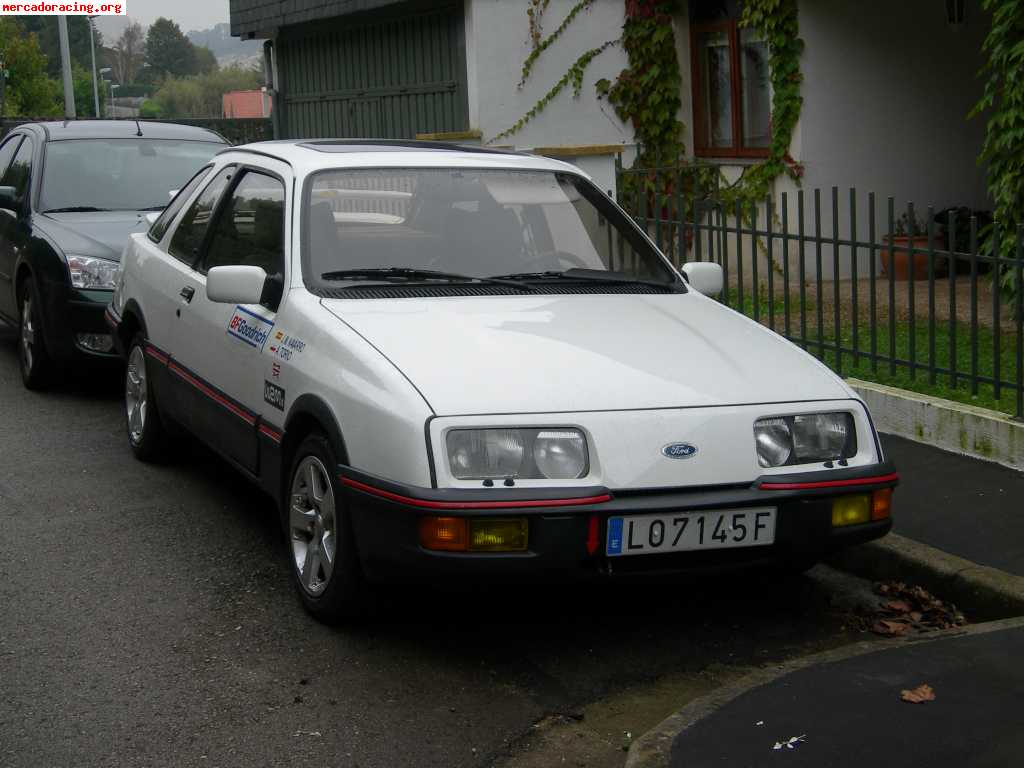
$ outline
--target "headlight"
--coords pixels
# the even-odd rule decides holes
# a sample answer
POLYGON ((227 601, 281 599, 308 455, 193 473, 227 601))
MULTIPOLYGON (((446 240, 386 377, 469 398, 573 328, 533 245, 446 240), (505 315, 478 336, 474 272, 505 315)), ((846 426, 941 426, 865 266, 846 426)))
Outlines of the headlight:
POLYGON ((585 437, 578 429, 458 429, 447 432, 447 452, 452 475, 459 480, 512 478, 529 479, 576 479, 586 474, 588 467, 588 455, 585 437))
POLYGON ((72 255, 68 255, 67 259, 71 280, 73 287, 83 289, 107 289, 111 290, 115 288, 118 263, 104 259, 72 255))
POLYGON ((841 413, 822 413, 760 419, 754 425, 755 442, 760 467, 770 467, 828 461, 851 457, 857 453, 856 434, 852 414, 841 413))

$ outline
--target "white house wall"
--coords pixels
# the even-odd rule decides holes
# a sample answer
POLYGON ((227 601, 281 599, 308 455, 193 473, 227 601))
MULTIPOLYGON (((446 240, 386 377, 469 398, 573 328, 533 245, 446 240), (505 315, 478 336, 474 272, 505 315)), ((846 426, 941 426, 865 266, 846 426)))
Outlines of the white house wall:
MULTIPOLYGON (((528 28, 527 2, 514 0, 465 0, 465 26, 470 126, 481 131, 485 143, 514 124, 546 94, 584 52, 621 35, 624 18, 624 3, 620 0, 599 0, 576 17, 556 42, 537 59, 530 77, 522 89, 517 88, 523 63, 531 50, 528 28)), ((629 64, 621 46, 612 46, 595 58, 587 69, 579 97, 574 99, 571 83, 532 121, 517 133, 495 143, 523 148, 577 145, 633 144, 632 129, 618 119, 611 106, 596 97, 595 82, 603 77, 612 80, 629 64)), ((543 17, 543 31, 546 36, 558 27, 575 4, 575 0, 551 0, 543 17)))

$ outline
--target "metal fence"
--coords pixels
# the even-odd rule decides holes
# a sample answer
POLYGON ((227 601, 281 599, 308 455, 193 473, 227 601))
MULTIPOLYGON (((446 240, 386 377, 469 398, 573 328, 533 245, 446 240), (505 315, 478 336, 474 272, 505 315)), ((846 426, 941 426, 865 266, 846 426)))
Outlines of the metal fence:
POLYGON ((1002 285, 1008 282, 1024 287, 1024 225, 1017 228, 1014 252, 1007 253, 985 246, 1000 241, 1001 224, 987 220, 984 212, 955 209, 922 211, 909 204, 897 214, 896 200, 850 189, 810 190, 770 197, 756 205, 724 204, 718 175, 698 166, 618 170, 619 201, 677 266, 687 261, 713 261, 722 265, 726 284, 720 301, 783 335, 828 364, 837 373, 974 403, 1024 417, 1024 290, 1018 290, 1011 300, 1002 285))

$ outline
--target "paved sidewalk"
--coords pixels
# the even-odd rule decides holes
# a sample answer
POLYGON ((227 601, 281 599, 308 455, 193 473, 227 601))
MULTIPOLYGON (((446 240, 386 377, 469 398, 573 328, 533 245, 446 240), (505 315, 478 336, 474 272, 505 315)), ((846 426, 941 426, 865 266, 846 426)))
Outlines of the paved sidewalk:
POLYGON ((894 532, 974 562, 1024 576, 1024 473, 992 463, 959 455, 901 438, 883 435, 882 440, 887 457, 894 462, 902 479, 895 495, 893 511, 894 532))
POLYGON ((671 768, 715 766, 763 766, 859 768, 866 766, 914 766, 972 768, 1019 765, 1024 748, 1021 714, 1024 710, 1024 626, 992 632, 926 641, 799 670, 739 696, 676 736, 671 753, 671 768), (901 700, 901 692, 925 683, 935 692, 935 700, 915 705, 901 700), (793 748, 774 749, 776 743, 803 736, 793 748))

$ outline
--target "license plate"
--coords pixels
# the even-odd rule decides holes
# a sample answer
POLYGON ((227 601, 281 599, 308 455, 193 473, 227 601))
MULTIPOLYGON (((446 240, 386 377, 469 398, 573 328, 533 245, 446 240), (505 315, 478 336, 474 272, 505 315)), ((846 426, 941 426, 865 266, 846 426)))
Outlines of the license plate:
POLYGON ((774 542, 775 534, 776 508, 772 507, 750 508, 620 517, 609 517, 606 550, 607 556, 622 556, 696 550, 733 548, 770 545, 774 542))

